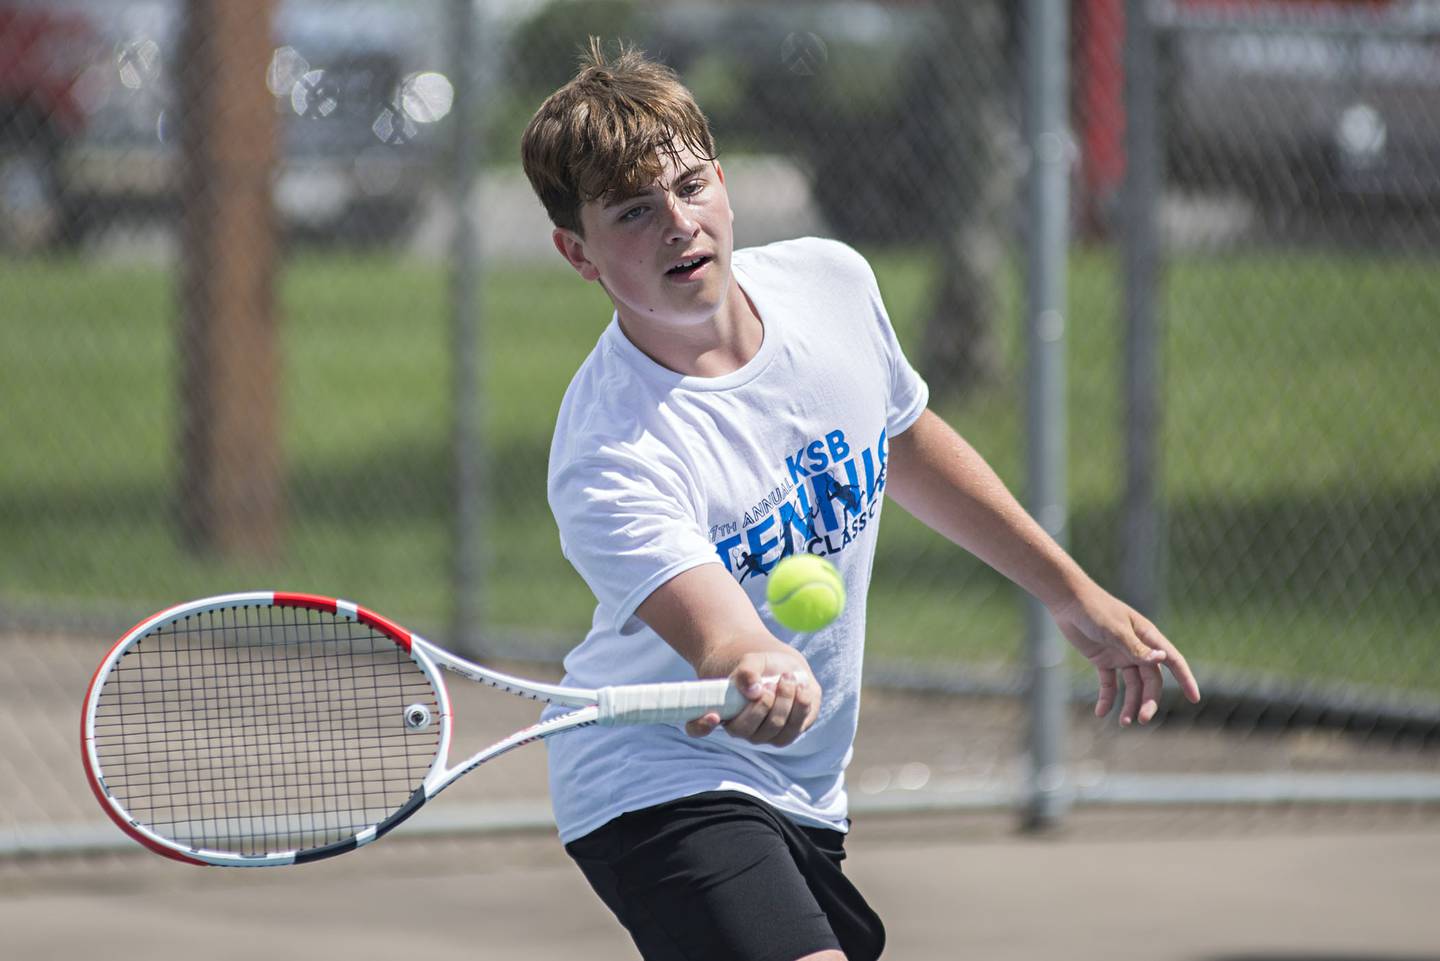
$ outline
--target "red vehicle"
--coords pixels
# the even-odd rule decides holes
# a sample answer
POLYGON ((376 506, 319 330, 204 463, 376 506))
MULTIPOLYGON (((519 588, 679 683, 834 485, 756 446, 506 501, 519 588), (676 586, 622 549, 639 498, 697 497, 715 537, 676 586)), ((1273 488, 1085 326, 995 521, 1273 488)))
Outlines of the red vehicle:
POLYGON ((90 25, 80 14, 52 12, 34 4, 0 2, 0 252, 28 252, 52 245, 64 237, 69 214, 63 185, 59 176, 61 156, 66 144, 79 135, 86 116, 79 97, 85 69, 94 61, 98 38, 90 25))

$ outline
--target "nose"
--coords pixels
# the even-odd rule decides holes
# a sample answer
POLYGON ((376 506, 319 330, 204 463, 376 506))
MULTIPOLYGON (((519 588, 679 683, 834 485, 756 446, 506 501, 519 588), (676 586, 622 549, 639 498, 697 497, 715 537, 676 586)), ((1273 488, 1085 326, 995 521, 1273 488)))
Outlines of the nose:
POLYGON ((667 221, 665 225, 665 242, 670 243, 684 242, 694 238, 698 233, 698 224, 685 202, 671 195, 667 197, 666 203, 667 221))

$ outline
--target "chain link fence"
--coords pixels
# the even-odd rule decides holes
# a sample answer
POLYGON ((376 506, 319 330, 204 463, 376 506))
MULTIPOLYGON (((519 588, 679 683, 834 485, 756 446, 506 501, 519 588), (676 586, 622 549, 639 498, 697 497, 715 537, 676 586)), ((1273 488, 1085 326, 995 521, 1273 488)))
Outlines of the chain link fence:
POLYGON ((1316 11, 1259 8, 1226 15, 1175 3, 1156 8, 1158 123, 1168 191, 1158 203, 1167 248, 1159 297, 1163 334, 1164 586, 1177 631, 1207 638, 1206 660, 1264 675, 1435 697, 1438 681, 1429 663, 1440 569, 1434 543, 1440 518, 1433 372, 1440 357, 1440 284, 1432 267, 1440 238, 1440 129, 1434 107, 1440 84, 1440 6, 1432 4, 1337 5, 1316 11))
MULTIPOLYGON (((151 610, 189 596, 272 586, 348 597, 473 653, 552 663, 589 625, 590 594, 561 556, 544 495, 549 433, 564 387, 610 315, 606 299, 562 265, 518 164, 518 135, 543 96, 570 76, 585 36, 626 37, 676 67, 713 120, 734 205, 737 246, 817 233, 846 240, 870 257, 903 344, 931 384, 934 405, 1023 492, 1026 412, 1023 47, 1029 25, 1020 4, 935 2, 702 3, 282 0, 254 4, 0 0, 0 450, 0 594, 8 738, 0 829, 92 820, 74 757, 31 720, 75 707, 105 641, 151 610)), ((1429 4, 1151 4, 1082 0, 1071 5, 1072 228, 1065 317, 1068 545, 1095 577, 1148 609, 1201 670, 1208 703, 1198 712, 1174 704, 1148 737, 1076 718, 1069 737, 1073 794, 1082 800, 1257 799, 1219 775, 1344 770, 1408 778, 1391 797, 1433 796, 1440 687, 1433 656, 1440 591, 1440 407, 1436 403, 1440 140, 1440 17, 1429 4), (1154 773, 1209 773, 1199 781, 1125 781, 1154 773)), ((979 804, 1011 799, 1025 735, 1012 698, 1026 688, 1021 599, 1005 581, 896 510, 885 522, 870 600, 870 677, 970 695, 995 706, 974 751, 948 737, 856 770, 857 797, 927 790, 979 804)))

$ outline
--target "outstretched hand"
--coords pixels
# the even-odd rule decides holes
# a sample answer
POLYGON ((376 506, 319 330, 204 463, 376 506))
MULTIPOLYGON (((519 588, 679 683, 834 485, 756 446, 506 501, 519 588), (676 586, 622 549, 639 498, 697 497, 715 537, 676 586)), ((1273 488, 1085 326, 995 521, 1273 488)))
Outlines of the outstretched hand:
POLYGON ((1115 705, 1123 679, 1124 697, 1119 718, 1120 725, 1128 726, 1135 722, 1147 724, 1157 714, 1163 683, 1162 666, 1170 672, 1185 698, 1194 704, 1201 699, 1198 685, 1182 654, 1153 623, 1128 605, 1096 586, 1050 611, 1063 635, 1096 669, 1099 681, 1099 691, 1095 708, 1095 716, 1104 717, 1115 705))

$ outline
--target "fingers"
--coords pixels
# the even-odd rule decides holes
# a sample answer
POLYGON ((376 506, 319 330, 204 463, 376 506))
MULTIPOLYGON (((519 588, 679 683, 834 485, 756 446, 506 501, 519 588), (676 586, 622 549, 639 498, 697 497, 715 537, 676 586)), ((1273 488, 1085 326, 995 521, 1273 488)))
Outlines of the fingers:
POLYGON ((795 680, 795 690, 789 716, 786 724, 773 743, 782 746, 792 743, 812 725, 818 715, 820 693, 818 684, 806 672, 797 672, 795 680))
MULTIPOLYGON (((767 675, 766 670, 767 661, 764 655, 752 654, 742 658, 730 677, 732 685, 746 696, 750 702, 733 720, 752 715, 757 711, 756 702, 764 702, 758 716, 763 717, 773 700, 776 677, 773 673, 767 675)), ((711 712, 685 723, 685 730, 688 735, 699 738, 708 736, 718 727, 727 726, 724 719, 717 712, 711 712)))
POLYGON ((1137 626, 1136 634, 1149 648, 1162 654, 1163 658, 1155 658, 1153 662, 1163 662, 1180 687, 1183 694, 1191 703, 1198 703, 1201 698, 1198 683, 1185 658, 1172 642, 1153 624, 1142 619, 1137 626))
POLYGON ((766 687, 772 687, 775 680, 774 674, 767 676, 765 668, 768 661, 762 656, 749 655, 742 659, 731 676, 732 684, 752 702, 762 697, 766 687))
MULTIPOLYGON (((1120 672, 1124 678, 1124 698, 1119 720, 1121 726, 1129 726, 1137 720, 1143 725, 1152 721, 1158 712, 1163 679, 1157 667, 1149 665, 1122 668, 1120 672)), ((1099 693, 1095 707, 1095 716, 1104 717, 1113 709, 1119 697, 1120 684, 1115 670, 1098 669, 1099 693)))
POLYGON ((1159 700, 1163 686, 1163 679, 1158 667, 1141 667, 1138 672, 1140 676, 1140 707, 1136 719, 1142 724, 1147 724, 1154 718, 1159 708, 1159 700))
POLYGON ((719 714, 712 712, 701 717, 690 721, 685 724, 686 733, 692 737, 705 737, 712 733, 722 722, 719 714))
POLYGON ((1158 667, 1152 664, 1123 667, 1119 672, 1123 682, 1123 699, 1117 695, 1115 672, 1101 672, 1100 685, 1100 695, 1096 707, 1096 716, 1103 716, 1112 708, 1118 698, 1121 702, 1119 725, 1127 727, 1137 722, 1142 725, 1150 723, 1158 713, 1160 699, 1163 689, 1163 678, 1158 667))
POLYGON ((1138 663, 1122 669, 1125 691, 1120 720, 1121 726, 1128 726, 1136 721, 1143 725, 1152 721, 1158 712, 1164 683, 1160 668, 1161 663, 1170 671, 1187 699, 1194 703, 1200 700, 1198 684, 1186 661, 1179 651, 1153 623, 1137 614, 1132 617, 1133 635, 1122 638, 1127 648, 1134 648, 1138 663))
MULTIPOLYGON (((729 734, 757 744, 770 744, 779 748, 794 742, 813 722, 818 701, 818 686, 806 671, 794 670, 783 673, 773 685, 762 685, 758 696, 739 714, 723 724, 729 734)), ((737 686, 748 693, 747 687, 743 686, 737 672, 737 686)))
POLYGON ((1121 726, 1130 726, 1138 714, 1141 702, 1140 668, 1133 666, 1128 666, 1120 670, 1124 680, 1124 697, 1119 719, 1121 726))
POLYGON ((1096 668, 1099 679, 1099 691, 1095 708, 1095 716, 1100 717, 1106 716, 1114 706, 1118 690, 1118 682, 1113 669, 1096 668))
POLYGON ((1141 625, 1137 622, 1132 624, 1130 631, 1120 630, 1119 639, 1129 657, 1138 663, 1153 663, 1164 660, 1167 655, 1164 650, 1151 644, 1148 638, 1142 635, 1141 625))

